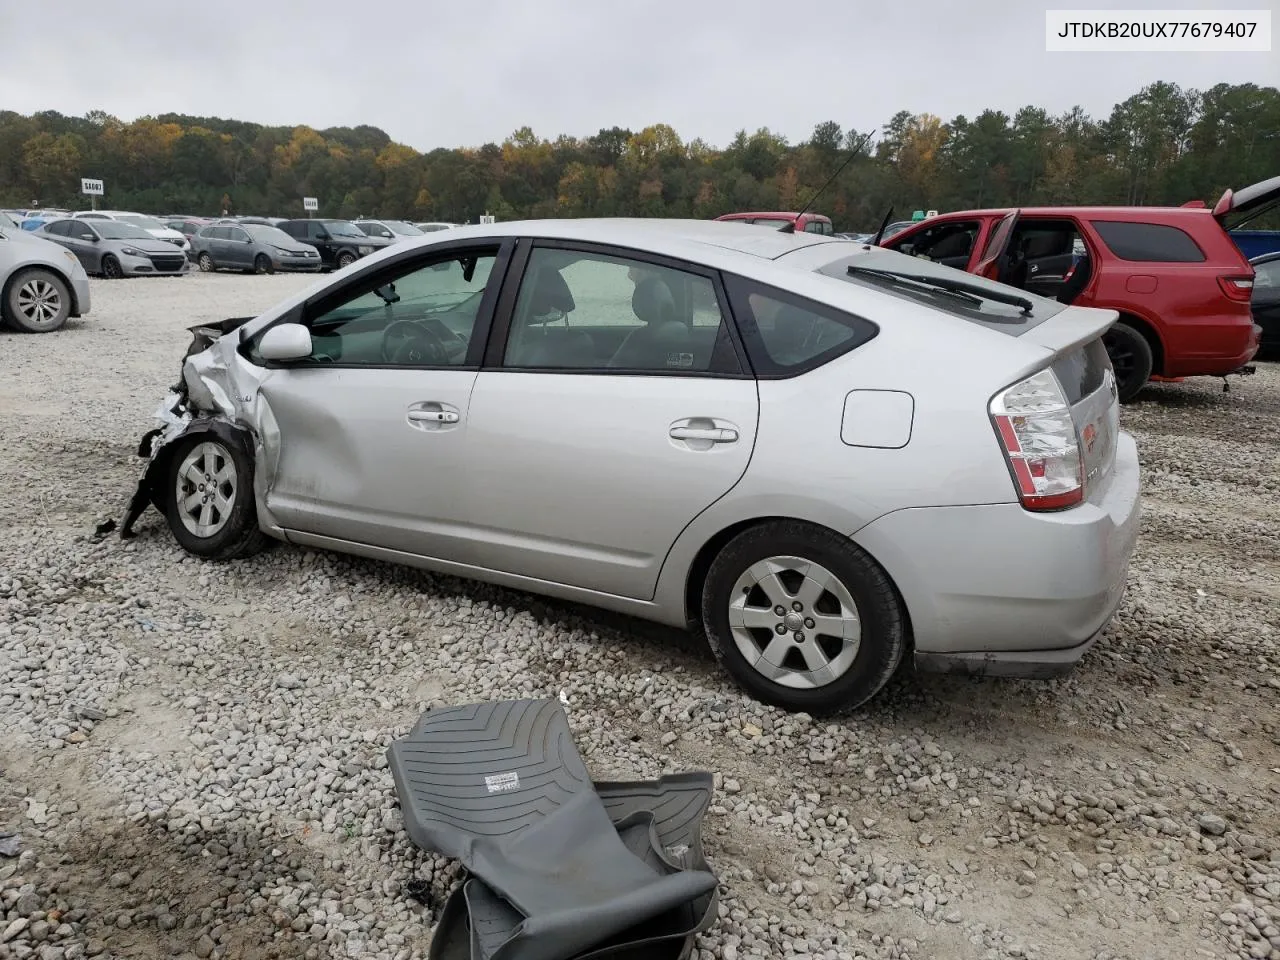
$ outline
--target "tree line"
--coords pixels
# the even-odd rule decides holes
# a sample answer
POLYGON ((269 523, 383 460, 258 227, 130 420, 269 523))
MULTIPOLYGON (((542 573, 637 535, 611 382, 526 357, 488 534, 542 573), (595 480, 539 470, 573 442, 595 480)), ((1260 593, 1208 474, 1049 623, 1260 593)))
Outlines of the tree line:
POLYGON ((79 190, 81 176, 105 180, 105 207, 158 213, 217 214, 227 206, 235 213, 302 216, 301 196, 318 197, 321 216, 373 216, 466 222, 488 213, 502 220, 545 217, 648 216, 710 218, 730 211, 796 209, 855 153, 815 208, 831 216, 838 230, 872 230, 892 203, 901 218, 914 210, 1069 204, 1181 204, 1194 198, 1212 203, 1225 190, 1280 174, 1280 92, 1274 87, 1220 84, 1202 92, 1159 81, 1117 104, 1106 119, 1094 119, 1078 107, 1056 116, 1037 106, 951 118, 900 111, 878 130, 847 129, 835 120, 819 124, 805 141, 795 144, 766 128, 741 132, 719 149, 698 138, 686 142, 666 123, 635 131, 614 127, 584 138, 563 135, 547 140, 524 126, 500 144, 419 152, 374 127, 280 127, 216 118, 168 114, 124 122, 99 110, 77 118, 46 110, 29 116, 0 110, 0 206, 86 206, 79 190))

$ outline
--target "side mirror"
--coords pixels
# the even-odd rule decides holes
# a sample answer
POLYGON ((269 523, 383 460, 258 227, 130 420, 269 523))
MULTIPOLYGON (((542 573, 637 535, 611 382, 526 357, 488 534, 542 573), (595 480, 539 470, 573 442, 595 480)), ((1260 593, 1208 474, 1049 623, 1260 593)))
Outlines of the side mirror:
POLYGON ((322 231, 316 235, 316 239, 322 241, 326 241, 330 239, 330 235, 326 232, 322 231))
POLYGON ((309 331, 304 325, 293 323, 284 323, 270 328, 263 336, 259 343, 258 352, 265 360, 284 361, 300 360, 311 355, 313 348, 312 339, 309 331))
POLYGON ((380 235, 385 238, 389 239, 394 237, 394 235, 391 231, 387 230, 383 230, 380 235))
POLYGON ((95 234, 89 233, 81 233, 80 238, 84 240, 97 242, 98 238, 95 234))

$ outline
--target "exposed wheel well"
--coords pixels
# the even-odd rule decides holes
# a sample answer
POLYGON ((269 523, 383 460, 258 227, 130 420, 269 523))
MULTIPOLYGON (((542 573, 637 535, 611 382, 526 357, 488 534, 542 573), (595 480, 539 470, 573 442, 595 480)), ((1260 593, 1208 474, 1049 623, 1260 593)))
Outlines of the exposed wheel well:
POLYGON ((0 291, 0 304, 5 304, 13 283, 20 274, 29 270, 43 270, 56 276, 63 282, 67 289, 71 300, 70 317, 81 317, 81 308, 76 291, 68 275, 59 268, 44 263, 35 263, 18 269, 13 273, 0 291))
POLYGON ((1158 375, 1163 375, 1165 371, 1163 346, 1159 335, 1155 328, 1146 320, 1134 314, 1120 312, 1119 321, 1137 330, 1147 342, 1151 349, 1153 359, 1152 370, 1158 375))
MULTIPOLYGON (((691 565, 685 588, 685 618, 691 630, 701 629, 701 598, 707 575, 716 557, 728 542, 750 528, 776 521, 795 521, 795 517, 769 516, 742 521, 724 529, 715 535, 700 548, 691 565)), ((905 627, 908 656, 914 648, 914 637, 909 609, 891 575, 875 557, 868 554, 884 573, 897 598, 905 627)))

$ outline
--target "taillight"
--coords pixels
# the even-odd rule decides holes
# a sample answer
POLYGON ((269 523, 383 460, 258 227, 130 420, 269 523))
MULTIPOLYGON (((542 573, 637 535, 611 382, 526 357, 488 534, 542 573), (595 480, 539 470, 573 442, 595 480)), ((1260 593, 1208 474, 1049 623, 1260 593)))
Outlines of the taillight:
POLYGON ((1218 284, 1228 298, 1237 301, 1248 302, 1251 298, 1254 281, 1253 276, 1218 276, 1218 284))
POLYGON ((990 404, 990 411, 1023 507, 1029 510, 1042 511, 1060 510, 1081 503, 1084 498, 1084 465, 1070 406, 1055 374, 1047 368, 1011 386, 995 396, 990 404))

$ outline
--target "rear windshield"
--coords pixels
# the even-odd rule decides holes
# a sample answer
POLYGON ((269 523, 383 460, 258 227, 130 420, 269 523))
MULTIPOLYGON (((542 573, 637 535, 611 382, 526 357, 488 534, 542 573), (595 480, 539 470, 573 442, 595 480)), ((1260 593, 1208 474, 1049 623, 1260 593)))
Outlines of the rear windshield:
POLYGON ((879 248, 872 248, 851 256, 846 255, 819 268, 816 272, 934 308, 964 320, 1013 336, 1022 335, 1065 309, 1065 304, 930 261, 879 248), (909 282, 900 283, 891 279, 867 274, 850 274, 847 269, 851 265, 901 274, 955 281, 1000 294, 1023 297, 1033 305, 1028 316, 1018 306, 989 300, 973 303, 948 292, 909 282))

